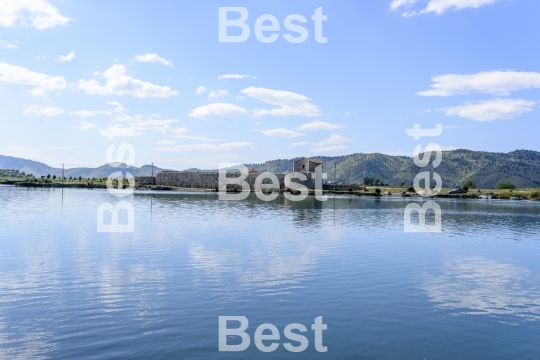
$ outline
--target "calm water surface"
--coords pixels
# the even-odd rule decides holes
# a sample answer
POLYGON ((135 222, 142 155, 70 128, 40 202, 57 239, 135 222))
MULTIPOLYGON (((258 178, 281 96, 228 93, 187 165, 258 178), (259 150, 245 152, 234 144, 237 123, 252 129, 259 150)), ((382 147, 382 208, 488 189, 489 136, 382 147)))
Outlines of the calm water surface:
POLYGON ((270 204, 253 198, 238 202, 218 201, 216 193, 176 193, 140 192, 126 198, 135 207, 135 232, 130 234, 96 233, 96 212, 100 203, 118 201, 103 190, 22 189, 0 186, 0 359, 107 359, 128 358, 151 359, 319 359, 540 359, 540 202, 483 200, 439 202, 443 210, 443 232, 438 234, 406 234, 403 230, 403 212, 407 199, 339 198, 322 203, 310 199, 297 203, 280 198, 270 204), (256 326, 270 322, 280 328, 283 343, 283 328, 290 323, 305 324, 310 347, 302 353, 288 353, 281 344, 274 353, 261 353, 252 341, 256 326), (247 316, 252 346, 242 353, 218 353, 218 316, 247 316), (328 353, 316 353, 310 324, 320 315, 328 326, 323 338, 328 353))

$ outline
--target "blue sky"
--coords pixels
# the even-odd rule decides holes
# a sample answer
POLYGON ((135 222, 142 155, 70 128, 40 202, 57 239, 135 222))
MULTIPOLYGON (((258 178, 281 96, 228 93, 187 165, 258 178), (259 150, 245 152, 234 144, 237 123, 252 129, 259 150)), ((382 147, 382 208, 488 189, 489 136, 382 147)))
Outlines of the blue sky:
MULTIPOLYGON (((362 152, 410 155, 418 142, 407 136, 405 130, 418 123, 425 127, 444 126, 443 135, 433 140, 446 149, 462 148, 501 152, 523 149, 540 151, 538 116, 540 112, 540 25, 537 20, 540 2, 532 0, 439 0, 269 1, 265 2, 241 1, 113 1, 3 0, 0 15, 0 153, 70 167, 103 165, 110 144, 131 143, 137 152, 135 165, 153 163, 165 168, 215 168, 223 162, 255 162, 300 156, 331 156, 362 152), (218 36, 218 7, 246 7, 251 34, 246 42, 220 44, 218 36), (254 34, 255 19, 264 14, 273 15, 280 23, 279 39, 272 43, 261 43, 254 34), (294 13, 307 18, 308 40, 296 44, 285 41, 284 19, 294 13), (320 6, 327 19, 322 25, 326 43, 317 42, 311 17, 320 6), (109 125, 118 136, 108 139, 99 133, 109 125)), ((238 35, 238 29, 231 29, 230 35, 238 35)))

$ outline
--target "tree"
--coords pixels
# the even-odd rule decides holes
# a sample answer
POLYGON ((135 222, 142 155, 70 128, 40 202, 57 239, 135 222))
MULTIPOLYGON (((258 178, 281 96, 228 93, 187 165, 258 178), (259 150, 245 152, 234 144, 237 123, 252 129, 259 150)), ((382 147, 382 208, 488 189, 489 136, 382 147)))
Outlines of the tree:
POLYGON ((405 187, 405 182, 401 182, 400 185, 400 187, 405 187))
POLYGON ((516 185, 509 181, 502 181, 497 185, 497 189, 502 190, 512 190, 517 189, 516 185))
POLYGON ((376 187, 375 191, 377 195, 380 195, 381 191, 381 189, 377 188, 376 187))
POLYGON ((56 179, 56 175, 52 175, 54 176, 51 178, 56 179))
POLYGON ((364 177, 364 185, 370 186, 374 184, 375 180, 373 178, 369 177, 364 177))
POLYGON ((472 181, 472 180, 468 179, 470 180, 467 180, 463 186, 463 190, 464 189, 468 191, 470 189, 475 189, 476 187, 476 186, 472 181))
POLYGON ((52 178, 51 177, 51 175, 49 174, 45 177, 48 179, 52 178))
POLYGON ((82 177, 80 175, 78 179, 80 182, 82 179, 82 177))

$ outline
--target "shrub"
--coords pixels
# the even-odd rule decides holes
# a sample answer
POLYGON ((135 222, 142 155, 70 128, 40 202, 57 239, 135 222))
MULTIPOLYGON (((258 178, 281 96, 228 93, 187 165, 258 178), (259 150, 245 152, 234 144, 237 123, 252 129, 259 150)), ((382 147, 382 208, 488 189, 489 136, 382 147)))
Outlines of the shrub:
POLYGON ((377 195, 380 195, 381 191, 381 189, 377 188, 376 187, 375 191, 377 195))
POLYGON ((401 182, 400 185, 400 187, 405 187, 405 183, 403 182, 401 182))
POLYGON ((410 187, 406 190, 409 192, 415 192, 415 191, 414 187, 410 187))
POLYGON ((534 192, 530 195, 531 200, 532 199, 539 199, 540 197, 540 192, 536 191, 534 192))
POLYGON ((470 180, 467 180, 463 186, 463 190, 464 189, 468 191, 470 189, 475 189, 476 187, 476 186, 472 181, 472 180, 468 179, 470 180))
POLYGON ((497 189, 502 190, 512 190, 517 189, 516 185, 509 181, 502 181, 497 185, 497 189))

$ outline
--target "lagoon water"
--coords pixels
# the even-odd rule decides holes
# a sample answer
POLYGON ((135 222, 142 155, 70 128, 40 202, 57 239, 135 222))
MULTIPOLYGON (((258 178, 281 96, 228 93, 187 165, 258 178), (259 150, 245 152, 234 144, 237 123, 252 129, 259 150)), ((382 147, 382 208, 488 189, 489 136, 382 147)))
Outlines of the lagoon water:
POLYGON ((437 234, 412 234, 403 232, 403 210, 411 200, 338 197, 321 204, 313 199, 292 203, 281 197, 269 204, 252 197, 244 201, 219 201, 216 193, 180 193, 138 192, 126 198, 135 208, 135 232, 126 234, 97 233, 96 228, 97 207, 104 202, 118 201, 104 190, 30 189, 0 187, 0 359, 255 359, 540 359, 540 202, 491 200, 441 200, 444 230, 437 234), (242 353, 218 352, 218 316, 246 316, 249 320, 250 347, 242 353), (309 347, 302 353, 289 353, 283 346, 283 328, 290 323, 302 323, 308 328, 309 347), (273 353, 261 353, 252 341, 256 326, 265 323, 275 324, 281 333, 280 347, 273 353), (329 352, 316 352, 310 324, 320 315, 328 326, 322 339, 329 352))

